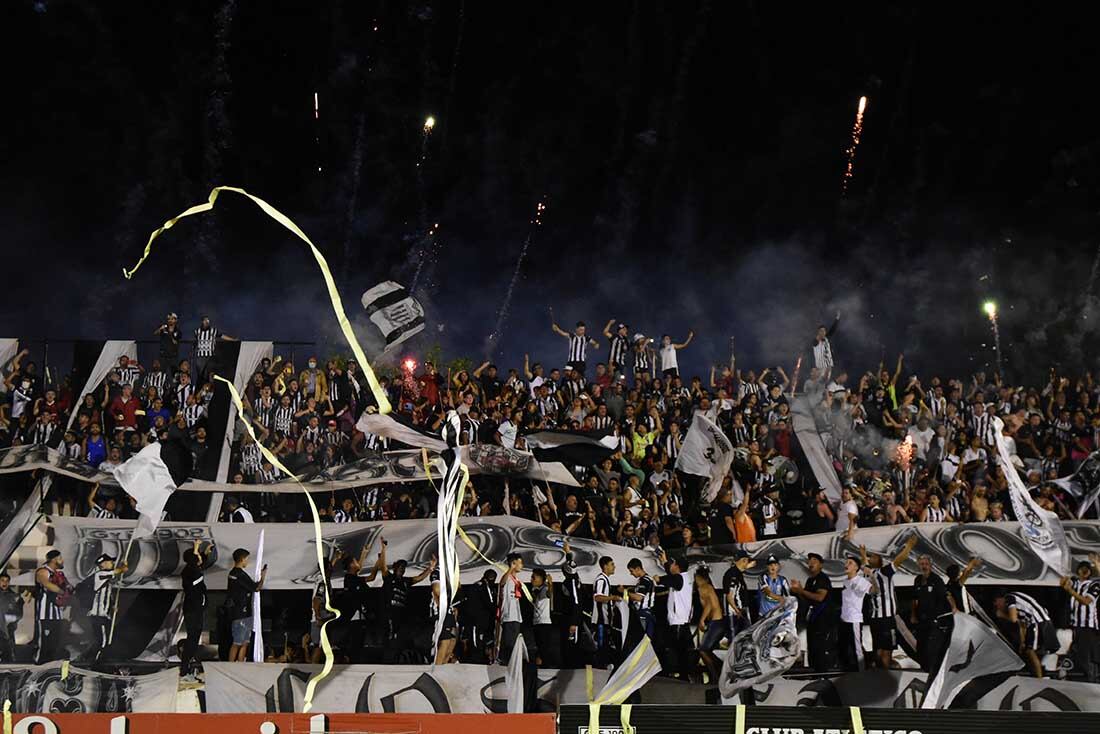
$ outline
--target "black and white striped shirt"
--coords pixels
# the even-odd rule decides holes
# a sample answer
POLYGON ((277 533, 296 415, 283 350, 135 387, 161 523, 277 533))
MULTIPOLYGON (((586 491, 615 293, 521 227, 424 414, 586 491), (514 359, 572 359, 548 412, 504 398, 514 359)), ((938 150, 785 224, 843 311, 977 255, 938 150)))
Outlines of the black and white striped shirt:
POLYGON ((112 595, 113 585, 116 575, 113 570, 97 570, 94 574, 94 594, 92 604, 88 613, 92 617, 110 617, 112 613, 112 595))
MULTIPOLYGON (((35 590, 36 601, 35 606, 35 617, 39 620, 59 620, 63 618, 62 609, 57 603, 58 595, 42 586, 38 581, 36 571, 35 590)), ((38 569, 48 571, 51 583, 57 584, 56 572, 47 566, 43 566, 38 569)))
POLYGON ((654 606, 656 587, 654 581, 648 576, 643 576, 637 580, 632 592, 642 597, 640 601, 631 600, 630 604, 632 608, 638 611, 643 610, 651 610, 654 606))
POLYGON ((355 520, 353 512, 347 512, 341 508, 336 510, 333 514, 333 523, 350 523, 355 520))
POLYGON ((1075 627, 1095 630, 1099 629, 1097 608, 1100 597, 1100 580, 1090 578, 1083 580, 1074 578, 1071 583, 1074 591, 1087 599, 1091 599, 1091 603, 1083 604, 1074 597, 1070 596, 1070 616, 1071 626, 1075 627))
POLYGON ((611 606, 610 602, 597 602, 594 596, 611 596, 610 578, 602 572, 596 577, 593 588, 593 603, 591 615, 592 624, 611 624, 611 606))
POLYGON ((478 443, 479 433, 481 422, 476 420, 468 418, 462 421, 461 437, 460 444, 467 445, 478 443))
POLYGON ((188 384, 176 386, 175 395, 175 400, 177 408, 180 408, 186 405, 189 397, 193 394, 195 389, 193 384, 189 383, 188 384))
POLYGON ((669 459, 672 460, 676 459, 679 455, 680 449, 681 436, 674 436, 671 434, 667 434, 664 438, 663 442, 665 451, 669 459))
POLYGON ((131 362, 125 367, 120 366, 118 370, 120 377, 120 384, 125 385, 130 385, 136 388, 138 384, 141 374, 141 370, 131 362))
POLYGON ((388 450, 389 444, 389 439, 369 432, 364 434, 365 436, 365 447, 371 451, 382 452, 388 450))
POLYGON ((649 371, 650 367, 650 354, 648 348, 642 347, 644 348, 635 348, 634 353, 634 358, 635 372, 640 373, 649 371))
POLYGON ((1033 598, 1023 593, 1013 592, 1005 596, 1006 606, 1010 609, 1016 607, 1019 619, 1028 627, 1050 621, 1049 613, 1033 598))
POLYGON ((216 343, 219 333, 215 327, 212 326, 206 329, 199 328, 195 330, 195 355, 200 358, 213 356, 216 343))
POLYGON ((569 347, 568 362, 584 362, 586 359, 587 337, 574 334, 569 336, 569 347))
POLYGON ((330 430, 326 430, 323 434, 324 443, 329 446, 333 446, 338 448, 342 446, 345 440, 345 435, 338 430, 334 431, 330 430))
POLYGON ((118 519, 117 514, 100 506, 100 505, 93 503, 88 513, 88 517, 92 519, 118 519))
POLYGON ((168 377, 166 372, 162 371, 152 371, 145 374, 142 387, 147 388, 151 387, 155 388, 157 392, 157 396, 163 396, 166 388, 168 377))
POLYGON ((305 429, 302 434, 302 439, 303 443, 316 443, 320 441, 321 437, 321 430, 319 426, 315 427, 310 426, 305 429))
POLYGON ((367 489, 362 500, 363 509, 362 514, 364 519, 369 520, 378 520, 381 516, 381 503, 383 495, 383 490, 378 485, 367 489))
POLYGON ((625 365, 627 353, 629 348, 628 339, 622 335, 616 334, 611 339, 610 347, 609 362, 620 367, 625 365))
POLYGON ((734 446, 747 446, 750 440, 750 435, 748 427, 743 424, 730 426, 729 437, 734 446))
POLYGON ((871 617, 877 619, 892 619, 897 612, 894 585, 895 568, 892 563, 884 563, 883 567, 874 571, 874 579, 880 593, 871 596, 871 617))
POLYGON ((192 404, 185 407, 182 411, 188 428, 193 428, 204 416, 206 412, 205 406, 198 404, 192 404))
POLYGON ((965 520, 964 506, 959 492, 957 492, 945 500, 944 510, 950 515, 954 521, 960 522, 965 520))
POLYGON ((48 445, 58 429, 58 426, 52 421, 46 424, 40 423, 36 423, 31 439, 30 443, 37 445, 48 445))
POLYGON ((593 425, 596 430, 607 430, 611 428, 614 422, 611 416, 607 415, 602 416, 596 415, 593 418, 593 425))
POLYGON ((258 444, 253 442, 241 447, 241 470, 243 474, 251 476, 257 474, 260 470, 262 466, 262 453, 258 444))
POLYGON ((942 507, 938 508, 930 505, 926 508, 926 522, 931 522, 940 523, 945 521, 947 513, 942 507))
POLYGON ((256 401, 253 407, 255 421, 266 429, 271 427, 276 407, 274 399, 270 398, 261 398, 256 401))
POLYGON ((291 433, 293 424, 294 408, 290 406, 279 405, 275 410, 273 416, 274 428, 277 433, 281 433, 288 436, 291 433))

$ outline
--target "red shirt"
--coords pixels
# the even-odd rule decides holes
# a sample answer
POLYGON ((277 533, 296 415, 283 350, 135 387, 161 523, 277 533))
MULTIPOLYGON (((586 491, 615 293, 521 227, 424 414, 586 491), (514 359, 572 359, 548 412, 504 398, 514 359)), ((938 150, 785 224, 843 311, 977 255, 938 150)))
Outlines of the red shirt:
POLYGON ((789 430, 780 430, 773 433, 773 439, 775 448, 778 453, 788 458, 792 458, 791 445, 791 435, 789 430))
POLYGON ((110 410, 111 417, 115 419, 115 427, 132 428, 136 428, 137 424, 137 419, 136 414, 140 407, 140 402, 136 397, 132 396, 127 400, 120 395, 111 403, 110 410), (123 419, 119 419, 120 414, 123 419))

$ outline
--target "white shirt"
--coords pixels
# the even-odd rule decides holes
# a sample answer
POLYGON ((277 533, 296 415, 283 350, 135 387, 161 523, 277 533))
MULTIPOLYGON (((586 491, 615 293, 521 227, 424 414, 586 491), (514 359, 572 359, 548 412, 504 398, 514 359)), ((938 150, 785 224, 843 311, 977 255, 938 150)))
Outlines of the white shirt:
POLYGON ((671 345, 661 347, 660 350, 661 366, 662 370, 678 369, 676 350, 675 346, 671 345))
POLYGON ((669 625, 680 625, 690 623, 692 607, 692 597, 693 587, 691 578, 688 572, 682 572, 681 576, 684 582, 680 590, 670 589, 668 597, 667 617, 669 625))
POLYGON ((941 462, 941 470, 942 478, 945 483, 954 479, 957 473, 961 462, 960 457, 956 454, 946 454, 941 462))
POLYGON ((838 509, 837 519, 835 527, 836 531, 843 533, 849 529, 850 521, 849 515, 856 515, 858 518, 858 508, 853 500, 849 500, 848 502, 842 503, 838 509))
POLYGON ((961 462, 963 465, 975 461, 986 461, 987 455, 984 449, 980 448, 976 450, 968 447, 964 451, 961 457, 961 462))
POLYGON ((536 376, 531 379, 529 385, 530 395, 532 399, 537 398, 537 388, 547 381, 543 376, 536 376))
POLYGON ((845 580, 842 593, 842 603, 841 620, 850 623, 863 623, 863 598, 870 591, 871 583, 865 576, 858 574, 853 577, 845 580))
POLYGON ((497 428, 501 438, 501 445, 505 447, 514 449, 518 431, 516 426, 510 420, 506 420, 497 428))

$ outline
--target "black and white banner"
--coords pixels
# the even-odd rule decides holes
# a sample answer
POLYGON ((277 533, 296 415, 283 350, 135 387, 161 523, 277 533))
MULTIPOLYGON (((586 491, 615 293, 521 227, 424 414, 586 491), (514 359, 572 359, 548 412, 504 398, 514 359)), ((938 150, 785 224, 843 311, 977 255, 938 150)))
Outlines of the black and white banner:
MULTIPOLYGON (((849 706, 878 709, 917 709, 925 697, 928 676, 921 671, 870 670, 828 678, 799 679, 791 678, 776 678, 763 685, 753 687, 753 698, 757 706, 834 707, 849 706)), ((995 677, 989 684, 979 679, 966 685, 955 696, 951 708, 976 709, 990 711, 1077 711, 1100 712, 1100 684, 1034 678, 1016 674, 998 683, 995 677)))
POLYGON ((381 332, 386 342, 386 352, 424 329, 425 325, 424 310, 418 301, 401 285, 392 281, 384 281, 364 292, 360 300, 370 319, 381 332))
POLYGON ((981 676, 1018 671, 1023 665, 1021 658, 994 630, 970 614, 956 613, 952 615, 953 627, 947 652, 935 676, 930 679, 922 708, 944 708, 948 706, 957 690, 971 680, 981 676))
POLYGON ((719 692, 724 700, 731 699, 742 690, 764 683, 787 672, 801 656, 801 644, 796 624, 798 601, 793 597, 785 597, 783 603, 767 615, 736 635, 724 660, 718 683, 719 692))
MULTIPOLYGON (((74 347, 74 384, 82 384, 82 390, 74 395, 74 401, 78 406, 83 399, 84 395, 92 393, 97 389, 112 370, 118 367, 120 357, 125 356, 136 362, 136 341, 118 340, 109 340, 100 342, 84 341, 77 342, 74 347), (93 363, 90 361, 93 354, 97 354, 93 363)), ((66 427, 71 427, 76 419, 79 411, 73 410, 66 427)))
MULTIPOLYGON (((311 713, 507 713, 509 700, 508 671, 505 666, 484 666, 464 664, 450 664, 437 666, 367 665, 337 665, 315 692, 311 713)), ((302 665, 204 662, 207 713, 282 713, 301 712, 306 682, 321 666, 302 665)), ((540 711, 553 712, 560 703, 581 703, 587 700, 585 670, 549 670, 538 670, 537 691, 540 711)), ((607 682, 607 672, 594 670, 594 685, 601 686, 607 682)))
POLYGON ((560 462, 567 465, 588 466, 595 466, 619 450, 619 437, 607 432, 593 433, 546 430, 523 435, 527 447, 540 462, 560 462))
MULTIPOLYGON (((129 557, 129 570, 119 579, 122 588, 178 589, 184 554, 198 540, 214 544, 205 576, 209 589, 224 589, 234 548, 255 548, 260 527, 278 528, 278 543, 268 543, 264 559, 269 568, 264 590, 313 589, 319 580, 315 561, 313 525, 306 523, 267 525, 228 523, 161 523, 151 537, 135 539, 129 557)), ((486 518, 461 518, 460 525, 482 554, 499 564, 510 553, 521 553, 526 569, 542 568, 560 579, 566 561, 560 545, 563 536, 538 523, 509 516, 486 518)), ((385 536, 389 561, 407 560, 411 576, 426 567, 437 550, 437 525, 435 519, 356 523, 326 523, 321 526, 326 557, 336 547, 356 556, 364 546, 380 547, 380 539, 385 536)), ((125 551, 136 524, 132 521, 50 516, 51 546, 63 552, 67 574, 80 579, 91 573, 95 558, 103 552, 118 557, 125 551)), ((631 558, 641 558, 648 573, 661 572, 653 554, 589 540, 571 539, 570 546, 582 581, 590 584, 598 574, 597 560, 605 554, 616 561, 617 570, 611 580, 618 585, 634 583, 626 568, 631 558)), ((463 578, 474 579, 491 567, 463 543, 457 543, 456 550, 463 578)), ((25 574, 13 581, 19 585, 30 585, 35 561, 34 557, 19 561, 25 574)), ((333 583, 338 588, 343 580, 336 578, 333 583)))
POLYGON ((11 516, 0 535, 0 568, 5 567, 8 560, 14 551, 19 547, 23 540, 38 523, 41 517, 42 504, 52 483, 52 475, 46 474, 40 478, 17 511, 11 516))
POLYGON ((64 679, 62 666, 59 662, 38 666, 0 666, 0 700, 10 700, 12 713, 155 713, 176 711, 176 696, 179 678, 178 669, 171 668, 152 674, 136 676, 114 676, 70 666, 64 679))
POLYGON ((1055 480, 1052 482, 1062 488, 1078 500, 1078 518, 1082 518, 1097 501, 1100 497, 1100 452, 1092 452, 1072 475, 1055 480))
MULTIPOLYGON (((312 463, 299 469, 298 479, 311 491, 323 492, 375 485, 427 481, 421 451, 407 450, 391 452, 323 469, 312 463)), ((580 486, 566 467, 556 463, 539 463, 528 453, 489 444, 476 444, 459 448, 471 475, 483 474, 521 477, 569 486, 580 486)), ((100 471, 84 463, 66 458, 56 450, 40 445, 25 445, 0 451, 0 474, 27 472, 40 469, 90 483, 119 486, 113 475, 100 471)), ((181 491, 200 492, 225 492, 235 494, 301 492, 301 486, 290 478, 271 484, 243 485, 192 479, 179 487, 181 491)), ((441 478, 444 467, 439 456, 431 456, 432 478, 441 478)))
POLYGON ((819 485, 825 488, 827 496, 831 502, 838 503, 841 497, 841 488, 839 479, 831 458, 826 450, 820 434, 817 430, 810 403, 804 395, 795 399, 791 405, 792 427, 807 460, 819 485))
POLYGON ((694 414, 692 425, 685 438, 675 465, 676 470, 710 479, 704 494, 706 502, 712 502, 716 497, 725 477, 729 472, 734 456, 732 444, 719 427, 700 410, 694 414))

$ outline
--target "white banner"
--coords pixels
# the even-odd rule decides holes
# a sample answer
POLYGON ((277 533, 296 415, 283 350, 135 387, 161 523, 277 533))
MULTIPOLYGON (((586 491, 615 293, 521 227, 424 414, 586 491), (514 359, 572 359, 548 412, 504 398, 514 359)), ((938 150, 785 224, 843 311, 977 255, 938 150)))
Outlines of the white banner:
MULTIPOLYGON (((509 696, 507 668, 503 666, 483 666, 463 664, 449 664, 436 666, 372 665, 337 665, 317 689, 311 713, 507 713, 509 696)), ((304 665, 208 662, 204 664, 207 713, 281 713, 300 712, 307 680, 321 666, 304 665)), ((583 670, 538 670, 538 694, 540 710, 554 711, 559 703, 586 703, 585 674, 583 670)), ((595 685, 601 686, 608 680, 606 671, 594 670, 595 685)))
POLYGON ((841 497, 841 488, 839 479, 831 459, 817 430, 810 402, 805 396, 795 398, 791 406, 792 426, 804 454, 820 486, 825 488, 827 496, 831 502, 838 503, 841 497))
POLYGON ((18 339, 10 338, 0 338, 0 369, 7 370, 9 363, 15 356, 18 352, 18 339))
POLYGON ((701 411, 695 411, 692 424, 685 438, 675 465, 677 470, 690 474, 705 477, 710 480, 704 494, 706 502, 713 502, 733 461, 733 445, 718 426, 701 411))
MULTIPOLYGON (((233 549, 254 547, 258 530, 257 525, 236 523, 190 523, 162 522, 151 537, 135 539, 129 557, 129 569, 120 579, 121 588, 155 588, 178 589, 183 566, 183 552, 191 548, 197 539, 215 546, 205 575, 208 588, 225 589, 233 549)), ((510 552, 522 554, 526 569, 543 568, 556 578, 561 578, 565 557, 558 544, 564 536, 538 523, 515 517, 499 516, 488 518, 461 518, 461 526, 482 554, 500 564, 510 552)), ((426 567, 437 548, 436 523, 434 519, 355 523, 324 523, 322 529, 326 558, 336 546, 355 556, 368 544, 380 549, 380 537, 386 538, 389 561, 407 560, 411 576, 426 567)), ((70 577, 81 578, 91 573, 95 557, 105 552, 117 557, 124 553, 135 525, 132 521, 51 516, 52 546, 62 551, 70 577)), ((265 561, 269 568, 264 590, 313 589, 319 580, 315 561, 313 525, 306 523, 267 524, 279 542, 266 544, 265 561)), ((634 583, 626 568, 631 558, 641 558, 648 574, 661 572, 653 554, 589 540, 573 539, 569 542, 582 581, 590 584, 598 573, 597 560, 604 555, 614 558, 618 570, 611 580, 618 585, 634 583)), ((477 579, 490 567, 463 542, 457 543, 457 554, 463 578, 477 579)), ((14 583, 33 584, 29 571, 14 583)), ((340 587, 343 577, 336 577, 332 585, 340 587)))
POLYGON ((12 713, 175 713, 179 676, 177 668, 170 668, 153 674, 136 676, 114 676, 70 666, 67 677, 63 679, 61 662, 37 666, 0 666, 0 700, 10 700, 12 713))
POLYGON ((931 679, 921 708, 930 709, 947 708, 958 688, 977 677, 1005 672, 1014 672, 1023 667, 1023 662, 1014 650, 991 628, 971 615, 957 612, 952 615, 953 625, 948 649, 935 677, 931 679))
MULTIPOLYGON (((258 663, 264 662, 264 655, 263 626, 261 614, 261 590, 256 590, 253 594, 253 645, 251 650, 253 662, 258 663)), ((255 557, 256 580, 259 581, 264 565, 264 544, 265 536, 264 529, 260 528, 255 557)))
MULTIPOLYGON (((99 386, 112 370, 118 367, 118 361, 121 356, 128 356, 130 360, 137 361, 136 341, 114 340, 106 341, 87 381, 79 393, 74 394, 74 404, 80 405, 85 395, 93 392, 99 386)), ((73 410, 66 427, 71 428, 78 414, 78 410, 73 410)))
MULTIPOLYGON (((234 386, 238 392, 243 395, 246 387, 255 372, 264 358, 271 359, 273 355, 273 342, 267 341, 241 341, 239 345, 240 349, 233 381, 234 386)), ((227 419, 225 436, 227 440, 222 443, 221 454, 217 471, 217 482, 222 483, 227 482, 231 448, 230 440, 235 435, 233 430, 237 416, 236 411, 231 405, 227 419)))

